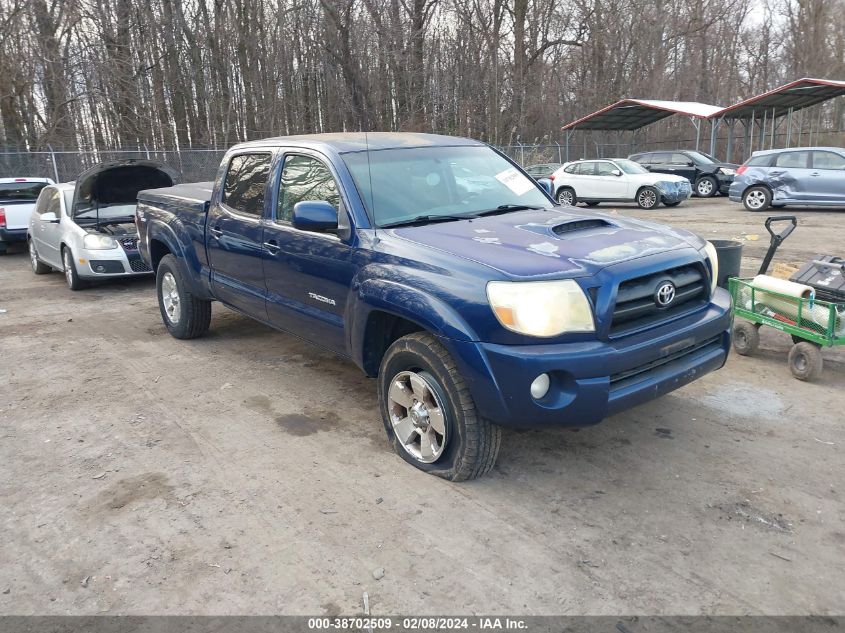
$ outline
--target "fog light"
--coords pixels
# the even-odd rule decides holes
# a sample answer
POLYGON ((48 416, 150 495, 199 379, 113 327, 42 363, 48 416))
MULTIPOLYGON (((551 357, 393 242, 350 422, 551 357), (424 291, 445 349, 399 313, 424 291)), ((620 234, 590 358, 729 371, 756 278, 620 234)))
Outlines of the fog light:
POLYGON ((95 271, 99 273, 105 273, 106 271, 105 267, 102 265, 99 265, 95 266, 95 271))
POLYGON ((533 398, 538 400, 544 397, 548 393, 550 386, 550 378, 548 374, 544 373, 538 376, 531 384, 530 388, 530 392, 533 398))

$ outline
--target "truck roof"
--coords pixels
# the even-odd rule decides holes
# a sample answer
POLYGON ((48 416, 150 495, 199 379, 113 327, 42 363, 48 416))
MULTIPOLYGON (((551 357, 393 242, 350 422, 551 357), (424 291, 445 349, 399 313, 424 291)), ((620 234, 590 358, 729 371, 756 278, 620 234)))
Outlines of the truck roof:
POLYGON ((485 145, 478 141, 466 138, 435 134, 379 132, 366 133, 360 132, 335 133, 300 135, 262 139, 238 144, 232 149, 283 145, 324 149, 329 148, 338 153, 417 147, 485 145))

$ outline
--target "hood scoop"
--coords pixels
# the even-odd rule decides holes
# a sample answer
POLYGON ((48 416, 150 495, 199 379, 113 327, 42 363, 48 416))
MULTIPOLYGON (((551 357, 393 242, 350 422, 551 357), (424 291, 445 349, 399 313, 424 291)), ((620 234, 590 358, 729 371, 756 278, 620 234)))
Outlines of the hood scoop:
POLYGON ((572 233, 594 229, 602 229, 615 226, 606 220, 599 218, 590 218, 588 219, 575 219, 552 227, 552 232, 559 236, 567 235, 572 233))

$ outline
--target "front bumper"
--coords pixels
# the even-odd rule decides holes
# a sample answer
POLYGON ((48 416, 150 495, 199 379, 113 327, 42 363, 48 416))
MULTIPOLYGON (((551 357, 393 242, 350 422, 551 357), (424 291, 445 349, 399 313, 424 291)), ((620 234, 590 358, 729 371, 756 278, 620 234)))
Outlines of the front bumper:
POLYGON ((137 250, 127 251, 122 248, 98 250, 83 249, 80 253, 75 253, 78 276, 88 279, 141 276, 152 274, 152 270, 143 262, 137 250))
POLYGON ((660 192, 662 202, 672 204, 681 202, 688 199, 692 196, 692 187, 688 181, 685 180, 677 182, 663 182, 658 185, 658 189, 660 192))
POLYGON ((17 229, 9 229, 4 227, 0 229, 0 242, 4 242, 8 243, 13 242, 19 242, 26 241, 27 237, 27 228, 17 229))
POLYGON ((606 417, 665 394, 723 366, 729 352, 731 323, 730 298, 725 290, 717 289, 712 301, 704 309, 653 329, 612 341, 591 341, 563 344, 515 346, 451 341, 480 414, 498 424, 514 427, 539 427, 548 426, 581 427, 596 424, 606 417), (533 399, 529 391, 531 382, 541 373, 550 374, 552 386, 548 394, 540 400, 533 399))

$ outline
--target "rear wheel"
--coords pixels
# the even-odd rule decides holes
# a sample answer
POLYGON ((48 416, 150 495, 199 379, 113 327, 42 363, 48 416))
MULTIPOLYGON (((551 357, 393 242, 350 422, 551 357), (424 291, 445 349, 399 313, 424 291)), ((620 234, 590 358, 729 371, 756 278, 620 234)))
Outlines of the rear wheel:
POLYGON ((39 260, 35 244, 31 238, 28 243, 31 266, 34 274, 39 275, 45 274, 51 272, 52 268, 39 260))
POLYGON ((755 186, 748 189, 743 195, 742 200, 745 207, 748 211, 754 212, 763 211, 771 204, 772 196, 771 192, 767 187, 759 186, 755 186))
POLYGON ((820 348, 816 345, 807 341, 803 341, 794 345, 789 352, 788 361, 790 369, 794 377, 803 381, 811 381, 820 376, 823 369, 823 360, 820 348))
POLYGON ((577 203, 577 197, 574 190, 569 187, 564 187, 559 190, 557 194, 556 198, 559 204, 564 205, 575 206, 577 203))
POLYGON ((74 291, 79 290, 87 286, 87 283, 79 277, 72 252, 69 247, 65 246, 62 250, 62 255, 63 269, 66 281, 69 288, 74 291))
POLYGON ((747 321, 738 321, 733 328, 733 347, 737 353, 744 356, 753 354, 758 350, 759 344, 759 332, 756 325, 747 321))
POLYGON ((715 178, 711 176, 703 176, 695 183, 695 189, 697 197, 712 197, 718 191, 718 184, 715 178))
POLYGON ((172 336, 181 339, 190 339, 204 335, 210 327, 211 311, 211 301, 196 298, 188 289, 181 272, 176 259, 173 255, 169 254, 164 256, 160 262, 156 272, 156 287, 160 310, 164 324, 172 336))
POLYGON ((647 210, 653 209, 657 207, 660 201, 660 196, 658 191, 653 187, 643 187, 637 194, 636 202, 640 208, 647 210))
POLYGON ((478 415, 468 388, 449 353, 431 334, 419 332, 402 337, 391 345, 381 362, 378 380, 378 395, 383 422, 389 439, 398 455, 418 469, 451 481, 474 479, 488 472, 495 463, 501 440, 501 429, 478 415))

